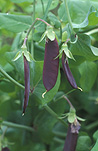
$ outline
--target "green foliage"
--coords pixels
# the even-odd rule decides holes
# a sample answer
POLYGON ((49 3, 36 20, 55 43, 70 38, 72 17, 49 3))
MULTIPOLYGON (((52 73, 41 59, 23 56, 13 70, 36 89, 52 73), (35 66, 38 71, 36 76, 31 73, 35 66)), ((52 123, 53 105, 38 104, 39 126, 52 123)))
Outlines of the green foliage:
POLYGON ((77 149, 75 150, 80 151, 89 151, 91 143, 91 140, 89 136, 80 136, 78 140, 77 147, 77 149))
POLYGON ((0 3, 0 148, 7 146, 12 151, 18 151, 16 150, 25 151, 59 151, 63 150, 65 138, 67 135, 67 123, 73 123, 76 119, 81 123, 81 127, 77 143, 76 151, 98 151, 98 76, 98 11, 98 0, 67 0, 69 12, 71 19, 71 24, 68 15, 68 11, 65 6, 64 1, 54 0, 1 0, 0 3), (45 43, 48 37, 52 42, 56 37, 58 42, 60 51, 58 56, 59 58, 59 74, 55 86, 47 93, 43 83, 43 68, 45 47, 45 43), (30 74, 30 95, 28 104, 25 115, 22 117, 22 109, 24 97, 24 67, 23 54, 29 62, 30 74), (67 57, 70 69, 78 86, 82 88, 83 91, 72 89, 63 71, 61 58, 63 50, 67 57), (68 102, 61 96, 66 95, 70 100, 75 109, 70 110, 68 102), (37 20, 33 27, 28 35, 31 26, 34 21, 38 17, 52 26, 48 26, 43 22, 37 20), (12 126, 4 125, 3 121, 11 122, 12 126), (8 72, 6 77, 1 70, 8 72), (26 48, 22 48, 24 41, 26 48), (45 109, 47 105, 50 110, 45 109), (12 76, 12 80, 8 79, 12 76), (26 128, 22 127, 26 126, 26 128))

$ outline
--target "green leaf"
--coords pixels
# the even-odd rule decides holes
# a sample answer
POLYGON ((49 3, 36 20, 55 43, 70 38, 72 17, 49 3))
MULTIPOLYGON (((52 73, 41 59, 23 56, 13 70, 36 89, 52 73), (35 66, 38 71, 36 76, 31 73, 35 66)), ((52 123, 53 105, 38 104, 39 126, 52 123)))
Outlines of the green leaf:
POLYGON ((42 77, 43 65, 43 61, 35 61, 37 62, 33 61, 31 62, 30 63, 30 79, 32 87, 38 86, 37 85, 39 81, 40 81, 42 77), (39 73, 40 73, 40 74, 39 75, 39 73))
POLYGON ((95 141, 97 141, 98 137, 98 129, 93 135, 94 142, 95 141))
POLYGON ((14 3, 18 3, 27 2, 31 2, 31 3, 35 0, 10 0, 14 3))
POLYGON ((92 87, 96 79, 97 73, 97 67, 95 63, 93 62, 86 61, 84 62, 79 66, 79 70, 81 75, 80 82, 81 88, 84 89, 82 90, 87 92, 88 90, 89 92, 92 87))
POLYGON ((8 14, 4 13, 0 13, 0 27, 13 32, 21 32, 27 30, 29 27, 30 29, 30 25, 32 24, 32 18, 30 16, 16 15, 8 14))
POLYGON ((40 99, 39 102, 40 100, 40 104, 44 105, 52 100, 59 88, 60 82, 60 70, 59 72, 56 84, 55 85, 50 91, 45 94, 44 98, 43 99, 42 95, 46 90, 43 84, 43 83, 42 79, 35 88, 34 90, 34 94, 40 99))
MULTIPOLYGON (((40 137, 45 143, 49 143, 53 141, 54 134, 53 133, 53 129, 56 123, 57 123, 57 119, 55 118, 49 113, 43 109, 36 117, 35 122, 34 120, 34 125, 36 125, 38 129, 37 129, 39 133, 40 137)), ((51 102, 49 106, 56 114, 60 115, 65 111, 66 105, 66 101, 58 100, 60 101, 55 102, 51 102)), ((61 125, 62 127, 64 126, 62 125, 61 125)), ((62 128, 61 130, 63 130, 62 128)), ((64 135, 64 132, 63 133, 64 135)))
POLYGON ((57 18, 53 13, 49 12, 48 15, 49 20, 51 24, 52 25, 56 28, 59 28, 61 24, 59 20, 57 18))
POLYGON ((89 151, 91 144, 91 140, 89 136, 79 136, 77 143, 77 145, 76 150, 79 151, 89 151))
POLYGON ((93 61, 98 59, 98 57, 94 55, 90 47, 91 43, 90 37, 88 35, 82 34, 78 34, 78 39, 76 43, 74 44, 71 43, 69 48, 73 55, 76 55, 85 57, 86 60, 93 61))
POLYGON ((13 60, 14 61, 18 60, 22 55, 22 51, 18 51, 13 60))
MULTIPOLYGON (((83 22, 86 17, 89 10, 91 6, 90 1, 89 0, 83 1, 85 0, 78 1, 74 0, 73 2, 73 0, 69 0, 68 2, 68 6, 72 21, 73 22, 77 24, 79 24, 83 22)), ((67 14, 64 4, 65 3, 61 3, 61 4, 58 10, 58 15, 60 20, 66 23, 68 22, 67 14)))
MULTIPOLYGON (((90 23, 93 21, 92 20, 92 15, 95 20, 96 20, 95 12, 96 12, 95 8, 92 6, 91 6, 84 20, 84 21, 79 24, 77 24, 73 23, 73 27, 76 28, 83 28, 87 26, 88 25, 94 25, 90 23)), ((94 22, 95 22, 95 21, 94 20, 94 22)))
POLYGON ((93 46, 91 46, 91 49, 94 55, 97 56, 98 56, 98 48, 93 46))
POLYGON ((52 130, 54 125, 57 121, 56 119, 51 116, 48 112, 44 110, 45 111, 43 111, 37 116, 35 120, 34 125, 37 126, 37 130, 40 136, 41 140, 45 142, 45 143, 49 143, 52 142, 53 136, 52 130))
POLYGON ((96 144, 94 146, 91 151, 97 151, 98 149, 98 140, 97 138, 96 144))
MULTIPOLYGON (((52 10, 58 6, 59 2, 59 0, 52 0, 51 6, 50 4, 49 10, 52 10)), ((50 1, 51 1, 51 0, 50 0, 50 1)))

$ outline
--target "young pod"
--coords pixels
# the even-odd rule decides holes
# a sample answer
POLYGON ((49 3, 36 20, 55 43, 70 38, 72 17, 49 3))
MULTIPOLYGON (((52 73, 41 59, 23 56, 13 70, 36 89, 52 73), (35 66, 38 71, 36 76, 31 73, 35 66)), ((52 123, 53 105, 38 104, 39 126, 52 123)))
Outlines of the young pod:
POLYGON ((24 98, 23 111, 23 115, 25 112, 26 108, 28 104, 29 97, 30 87, 30 77, 29 64, 25 56, 24 57, 24 75, 25 87, 24 98))
POLYGON ((72 74, 68 64, 68 61, 64 52, 63 51, 62 58, 62 62, 63 70, 70 84, 74 89, 78 89, 76 82, 72 74))
POLYGON ((71 124, 69 124, 66 138, 64 146, 64 151, 75 151, 77 143, 78 135, 80 127, 80 126, 79 122, 77 125, 71 124))
POLYGON ((4 147, 4 149, 3 147, 1 151, 10 151, 8 147, 4 147))
POLYGON ((59 48, 58 43, 56 39, 53 41, 52 41, 48 39, 46 42, 45 47, 45 54, 44 59, 43 74, 43 83, 46 89, 46 91, 47 91, 51 90, 54 86, 57 80, 58 75, 59 61, 59 57, 57 57, 59 54, 59 48))

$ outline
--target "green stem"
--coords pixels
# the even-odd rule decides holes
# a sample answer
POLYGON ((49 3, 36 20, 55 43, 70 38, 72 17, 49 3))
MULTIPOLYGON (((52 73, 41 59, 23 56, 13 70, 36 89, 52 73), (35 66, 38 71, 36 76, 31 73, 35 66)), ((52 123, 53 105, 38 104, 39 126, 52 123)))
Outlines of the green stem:
MULTIPOLYGON (((98 29, 98 25, 95 26, 90 28, 82 31, 79 31, 79 33, 86 33, 92 30, 97 29, 98 29)), ((65 30, 65 29, 64 28, 64 30, 65 30)))
POLYGON ((43 0, 41 0, 42 5, 43 15, 44 13, 44 5, 43 0))
POLYGON ((17 86, 23 89, 25 89, 25 87, 19 83, 10 76, 0 67, 0 72, 8 79, 17 86))
POLYGON ((73 89, 71 90, 65 94, 67 95, 75 91, 77 89, 73 89))
POLYGON ((34 132, 35 130, 32 128, 28 126, 18 124, 6 121, 4 121, 0 124, 8 127, 9 127, 15 128, 24 129, 30 132, 34 132))
POLYGON ((67 100, 67 101, 70 106, 70 107, 74 109, 73 105, 72 104, 68 98, 64 95, 62 97, 67 100))
MULTIPOLYGON (((34 57, 34 44, 33 37, 34 29, 32 29, 32 35, 31 48, 31 53, 33 59, 34 57)), ((33 2, 33 23, 35 19, 35 0, 33 2)))
POLYGON ((86 34, 89 35, 93 34, 98 32, 98 27, 97 29, 93 29, 93 30, 87 32, 86 34))
POLYGON ((52 26, 51 25, 47 23, 47 22, 42 19, 38 18, 37 17, 29 29, 24 40, 23 44, 25 47, 26 43, 27 39, 28 39, 28 35, 29 35, 34 26, 37 21, 40 21, 44 23, 48 26, 52 26))
POLYGON ((67 0, 64 0, 65 7, 68 19, 69 24, 71 28, 73 34, 75 34, 74 30, 73 29, 72 23, 69 11, 67 3, 67 0))
POLYGON ((35 0, 33 2, 33 22, 35 19, 35 0))
POLYGON ((65 134, 66 135, 64 132, 57 131, 53 131, 53 134, 59 137, 61 137, 65 138, 65 134))
POLYGON ((2 136, 1 134, 0 142, 1 140, 0 144, 1 143, 0 149, 4 147, 3 146, 2 142, 4 141, 4 137, 7 131, 8 127, 7 126, 4 130, 2 136))
POLYGON ((66 126, 64 127, 68 127, 67 123, 63 121, 63 120, 59 118, 57 114, 47 105, 45 105, 44 108, 53 116, 58 120, 64 125, 66 126))
POLYGON ((61 139, 57 137, 53 137, 55 138, 53 140, 58 143, 63 144, 64 144, 64 140, 61 139))
POLYGON ((98 127, 98 121, 96 121, 92 123, 87 126, 86 127, 87 130, 90 130, 96 128, 94 127, 98 127))

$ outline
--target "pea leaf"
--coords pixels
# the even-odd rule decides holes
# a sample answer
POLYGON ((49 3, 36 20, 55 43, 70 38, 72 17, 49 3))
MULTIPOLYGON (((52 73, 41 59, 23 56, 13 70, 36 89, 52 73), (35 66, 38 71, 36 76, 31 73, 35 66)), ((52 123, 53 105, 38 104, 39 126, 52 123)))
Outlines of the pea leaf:
POLYGON ((96 141, 98 137, 98 129, 93 135, 93 139, 96 141))
POLYGON ((32 87, 36 87, 36 86, 41 79, 42 77, 43 65, 43 61, 34 61, 30 62, 30 79, 32 87), (39 73, 40 73, 40 74, 39 75, 39 73))
POLYGON ((98 140, 97 138, 96 144, 94 146, 91 151, 97 151, 98 149, 98 140))
POLYGON ((59 28, 61 24, 59 20, 57 18, 53 13, 49 12, 48 15, 48 17, 50 21, 51 25, 55 26, 55 28, 59 28))
POLYGON ((88 151, 91 145, 91 140, 89 136, 79 136, 76 149, 78 151, 88 151))
POLYGON ((80 82, 81 88, 82 86, 83 91, 86 91, 87 92, 88 90, 89 92, 92 87, 96 79, 97 73, 97 67, 95 63, 93 62, 86 61, 84 62, 79 66, 79 70, 81 75, 80 82))
POLYGON ((35 0, 10 0, 14 3, 18 3, 27 2, 31 2, 31 3, 35 0))
POLYGON ((12 32, 16 32, 16 33, 24 31, 28 29, 32 23, 32 18, 30 16, 16 15, 8 14, 4 13, 0 13, 0 27, 10 31, 12 32))
POLYGON ((71 43, 69 48, 73 55, 81 56, 85 57, 86 60, 93 61, 98 59, 98 56, 95 56, 91 49, 90 45, 91 45, 90 37, 88 35, 82 34, 78 34, 78 39, 76 43, 71 43))
POLYGON ((97 56, 98 56, 98 48, 93 46, 91 46, 91 49, 94 55, 97 56))

